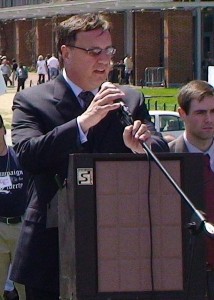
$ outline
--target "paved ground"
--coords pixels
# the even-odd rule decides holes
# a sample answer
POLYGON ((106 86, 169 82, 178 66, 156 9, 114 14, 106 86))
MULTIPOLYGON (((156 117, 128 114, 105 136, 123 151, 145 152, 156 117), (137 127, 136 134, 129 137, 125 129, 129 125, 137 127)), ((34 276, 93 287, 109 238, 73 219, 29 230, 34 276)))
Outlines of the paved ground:
MULTIPOLYGON (((14 96, 16 92, 17 87, 17 83, 16 82, 15 87, 12 87, 8 86, 6 94, 0 96, 0 113, 2 116, 4 120, 7 131, 6 139, 8 144, 11 144, 11 140, 10 135, 11 134, 10 130, 12 115, 12 104, 14 96)), ((26 82, 25 86, 27 87, 25 88, 30 88, 30 85, 36 85, 37 81, 37 74, 35 73, 29 73, 29 77, 26 82)))

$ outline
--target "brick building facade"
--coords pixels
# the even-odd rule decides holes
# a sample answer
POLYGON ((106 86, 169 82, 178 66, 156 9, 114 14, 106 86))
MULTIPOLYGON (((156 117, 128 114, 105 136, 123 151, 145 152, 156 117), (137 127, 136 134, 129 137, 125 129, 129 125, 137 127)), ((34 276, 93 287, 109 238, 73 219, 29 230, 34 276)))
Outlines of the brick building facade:
MULTIPOLYGON (((132 12, 132 42, 133 46, 132 54, 134 62, 135 84, 139 84, 144 81, 144 72, 147 67, 151 67, 164 66, 167 86, 175 85, 184 83, 194 78, 194 64, 193 60, 194 40, 193 28, 194 22, 194 18, 191 11, 179 10, 160 10, 156 11, 142 11, 132 12)), ((20 61, 29 66, 35 65, 37 57, 41 54, 44 56, 48 53, 56 52, 55 39, 55 35, 54 30, 58 23, 70 16, 63 17, 58 16, 49 18, 18 20, 8 20, 0 23, 0 51, 2 55, 6 54, 9 59, 15 58, 20 61)), ((109 13, 109 17, 113 24, 113 30, 112 34, 113 40, 113 45, 118 49, 113 61, 117 62, 126 55, 125 50, 125 45, 126 39, 125 32, 126 12, 109 13)))

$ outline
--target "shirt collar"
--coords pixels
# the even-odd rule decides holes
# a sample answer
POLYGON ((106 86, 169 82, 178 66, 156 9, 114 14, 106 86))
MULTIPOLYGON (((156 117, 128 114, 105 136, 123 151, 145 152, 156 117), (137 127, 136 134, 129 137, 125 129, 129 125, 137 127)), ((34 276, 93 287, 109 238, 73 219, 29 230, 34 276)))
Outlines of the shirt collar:
POLYGON ((213 172, 214 172, 214 143, 213 141, 209 149, 205 152, 203 152, 191 144, 187 139, 186 134, 186 130, 183 134, 183 137, 187 148, 190 153, 201 153, 205 155, 208 154, 210 158, 210 166, 213 172))
MULTIPOLYGON (((69 79, 66 73, 65 69, 63 69, 63 73, 62 73, 65 80, 74 93, 76 97, 80 96, 78 95, 84 90, 78 86, 69 79)), ((96 94, 97 93, 99 89, 97 88, 91 91, 95 96, 96 94)))
POLYGON ((192 153, 203 153, 204 155, 209 154, 210 158, 214 158, 214 140, 212 143, 209 149, 205 152, 203 152, 193 145, 188 141, 186 135, 186 131, 184 131, 183 135, 185 143, 189 152, 192 153))

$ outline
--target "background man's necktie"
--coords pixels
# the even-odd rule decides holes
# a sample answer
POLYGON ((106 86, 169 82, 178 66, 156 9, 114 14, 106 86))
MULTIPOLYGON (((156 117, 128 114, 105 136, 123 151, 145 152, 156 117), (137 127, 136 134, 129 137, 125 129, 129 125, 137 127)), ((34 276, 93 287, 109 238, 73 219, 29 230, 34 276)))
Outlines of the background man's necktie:
POLYGON ((80 98, 84 101, 84 105, 83 108, 86 109, 87 109, 91 102, 94 97, 94 94, 92 92, 88 91, 82 91, 79 95, 80 98))

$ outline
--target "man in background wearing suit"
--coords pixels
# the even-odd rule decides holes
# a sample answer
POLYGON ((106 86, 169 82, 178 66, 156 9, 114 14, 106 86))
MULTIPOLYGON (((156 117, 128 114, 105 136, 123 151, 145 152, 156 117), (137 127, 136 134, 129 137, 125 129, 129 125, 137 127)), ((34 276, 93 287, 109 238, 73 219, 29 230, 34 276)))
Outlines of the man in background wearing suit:
POLYGON ((117 87, 109 82, 105 82, 109 71, 112 58, 116 50, 112 45, 110 30, 110 24, 101 14, 86 14, 74 16, 60 24, 58 30, 58 50, 64 65, 63 72, 55 79, 42 85, 30 88, 16 94, 13 105, 13 125, 12 138, 22 166, 30 173, 29 196, 29 203, 20 240, 18 245, 16 258, 13 266, 11 279, 25 285, 28 300, 54 300, 59 299, 59 258, 57 221, 51 222, 50 215, 54 216, 54 204, 57 200, 58 187, 55 180, 55 175, 58 174, 63 182, 67 175, 69 153, 93 152, 100 153, 143 153, 142 141, 148 142, 154 151, 168 151, 168 146, 165 141, 158 136, 152 136, 151 132, 155 131, 141 94, 135 90, 128 87, 117 87), (118 100, 125 102, 133 116, 134 124, 123 128, 118 115, 121 105, 118 100), (88 104, 88 96, 92 97, 88 104))
POLYGON ((169 143, 170 151, 173 152, 190 152, 199 153, 210 154, 211 159, 214 167, 214 147, 213 143, 214 129, 214 88, 209 84, 205 81, 198 80, 194 80, 182 87, 179 93, 178 98, 178 104, 179 106, 178 111, 182 120, 184 121, 185 125, 185 130, 184 134, 180 136, 176 139, 169 143))
MULTIPOLYGON (((179 106, 178 111, 182 120, 185 122, 185 133, 169 143, 170 151, 173 152, 179 152, 202 153, 204 162, 203 167, 203 198, 205 205, 205 210, 208 222, 214 223, 214 143, 213 139, 214 135, 214 88, 205 81, 195 80, 188 83, 184 86, 181 89, 178 96, 178 102, 179 106)), ((209 275, 213 277, 214 265, 214 241, 208 237, 206 240, 206 269, 209 275)), ((213 293, 213 279, 211 282, 210 278, 207 280, 208 284, 208 294, 213 293)))

